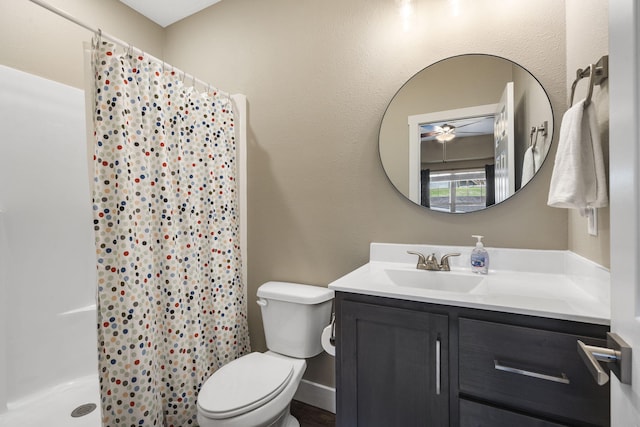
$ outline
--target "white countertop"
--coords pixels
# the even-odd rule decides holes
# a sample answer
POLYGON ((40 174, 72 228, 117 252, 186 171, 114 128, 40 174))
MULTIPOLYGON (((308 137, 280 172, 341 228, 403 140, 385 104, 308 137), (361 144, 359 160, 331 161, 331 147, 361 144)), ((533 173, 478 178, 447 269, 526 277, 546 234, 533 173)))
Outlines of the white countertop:
POLYGON ((402 245, 373 243, 371 247, 370 262, 329 284, 329 288, 339 291, 407 300, 561 319, 606 325, 610 324, 609 272, 604 268, 569 251, 549 251, 487 248, 490 255, 490 274, 480 276, 481 282, 469 292, 455 292, 399 286, 390 279, 387 270, 411 272, 416 278, 423 274, 426 280, 449 274, 478 277, 465 267, 472 247, 455 247, 420 245, 402 245), (435 252, 439 259, 444 253, 461 252, 461 257, 451 258, 451 272, 439 272, 416 270, 417 257, 405 254, 408 249, 426 254, 435 252))

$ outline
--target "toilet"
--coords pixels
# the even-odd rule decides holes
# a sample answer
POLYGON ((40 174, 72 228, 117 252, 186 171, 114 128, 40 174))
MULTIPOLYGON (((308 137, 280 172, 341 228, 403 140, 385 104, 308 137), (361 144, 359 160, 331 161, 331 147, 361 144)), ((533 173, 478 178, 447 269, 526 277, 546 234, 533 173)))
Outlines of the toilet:
POLYGON ((197 419, 200 427, 299 427, 299 423, 290 413, 290 404, 306 369, 306 359, 320 354, 323 350, 321 343, 322 330, 330 323, 333 295, 333 291, 322 287, 282 282, 268 282, 259 287, 257 294, 262 316, 268 351, 264 353, 254 352, 241 357, 225 365, 206 380, 197 398, 197 419))

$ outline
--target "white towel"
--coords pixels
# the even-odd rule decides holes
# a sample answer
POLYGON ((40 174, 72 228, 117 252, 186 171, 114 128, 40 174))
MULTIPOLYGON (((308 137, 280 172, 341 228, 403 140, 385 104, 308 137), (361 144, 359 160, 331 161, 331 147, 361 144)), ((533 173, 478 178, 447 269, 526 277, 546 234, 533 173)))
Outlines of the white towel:
POLYGON ((594 107, 591 103, 585 108, 583 99, 568 110, 564 115, 561 126, 558 148, 552 175, 548 201, 548 205, 554 207, 579 209, 584 216, 587 208, 597 208, 607 206, 608 202, 606 180, 600 136, 594 107))
POLYGON ((525 152, 524 156, 523 165, 522 177, 521 182, 521 187, 522 187, 531 180, 537 170, 536 165, 536 159, 535 148, 531 145, 525 152))

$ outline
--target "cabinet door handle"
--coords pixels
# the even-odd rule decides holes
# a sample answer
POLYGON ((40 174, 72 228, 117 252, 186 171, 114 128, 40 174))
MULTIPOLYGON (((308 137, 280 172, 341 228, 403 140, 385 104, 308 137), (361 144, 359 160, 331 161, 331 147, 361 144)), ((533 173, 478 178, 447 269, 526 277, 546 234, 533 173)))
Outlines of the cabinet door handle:
POLYGON ((441 343, 440 338, 436 338, 435 349, 436 364, 435 379, 436 385, 435 387, 436 391, 436 395, 440 395, 441 391, 441 343))
POLYGON ((565 373, 560 373, 560 376, 556 376, 522 369, 510 366, 507 365, 497 360, 494 360, 494 365, 496 370, 522 375, 545 380, 555 382, 566 384, 570 383, 569 379, 565 373))

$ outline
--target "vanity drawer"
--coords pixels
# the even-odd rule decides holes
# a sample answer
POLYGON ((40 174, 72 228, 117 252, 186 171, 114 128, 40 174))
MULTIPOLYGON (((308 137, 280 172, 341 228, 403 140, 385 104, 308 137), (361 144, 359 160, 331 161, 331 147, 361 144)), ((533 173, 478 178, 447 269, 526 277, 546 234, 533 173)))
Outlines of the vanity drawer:
POLYGON ((606 346, 606 340, 530 328, 462 318, 459 321, 459 385, 460 393, 496 403, 517 410, 521 410, 542 416, 576 421, 590 425, 609 426, 609 385, 598 386, 587 370, 577 351, 577 339, 592 345, 606 346))
POLYGON ((508 411, 468 400, 460 399, 460 427, 511 427, 515 426, 522 427, 569 427, 566 425, 547 421, 521 414, 508 411))

